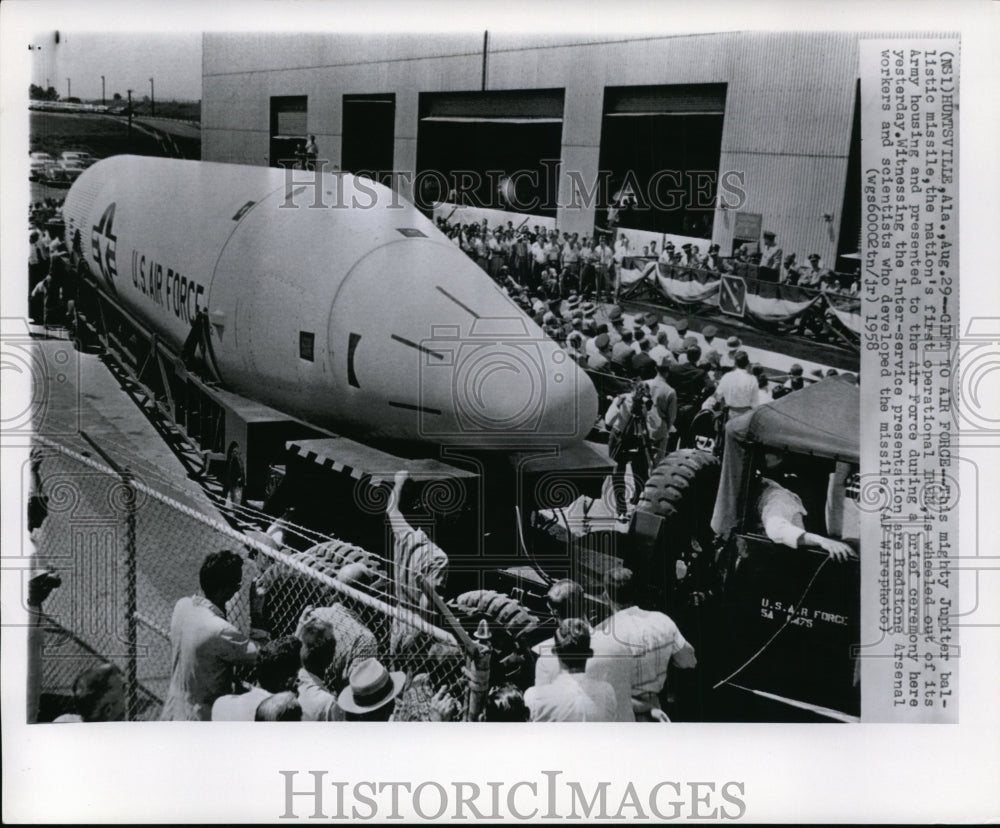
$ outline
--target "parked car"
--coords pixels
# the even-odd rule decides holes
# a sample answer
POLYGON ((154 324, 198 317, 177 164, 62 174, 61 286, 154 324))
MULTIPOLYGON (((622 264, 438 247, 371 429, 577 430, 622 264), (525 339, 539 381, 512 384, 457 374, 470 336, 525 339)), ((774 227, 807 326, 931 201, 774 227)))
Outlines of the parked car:
POLYGON ((34 151, 29 153, 29 180, 35 181, 40 180, 43 176, 46 165, 56 162, 49 153, 41 151, 34 151))
POLYGON ((86 165, 81 161, 77 160, 60 160, 59 165, 67 178, 71 181, 75 180, 86 169, 86 165))
POLYGON ((53 162, 46 164, 40 176, 39 180, 51 186, 64 187, 69 187, 74 179, 61 164, 53 162))
POLYGON ((60 156, 60 161, 64 166, 68 164, 77 165, 81 165, 85 169, 97 161, 89 152, 83 151, 63 151, 60 156))

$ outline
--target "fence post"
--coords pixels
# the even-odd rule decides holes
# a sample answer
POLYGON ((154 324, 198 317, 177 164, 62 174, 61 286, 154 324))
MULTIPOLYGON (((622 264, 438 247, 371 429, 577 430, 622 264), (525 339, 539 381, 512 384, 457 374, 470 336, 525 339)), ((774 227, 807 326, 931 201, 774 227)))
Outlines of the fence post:
POLYGON ((138 709, 137 655, 138 651, 137 632, 136 518, 136 490, 132 473, 127 466, 121 472, 122 481, 126 488, 126 535, 125 539, 126 589, 126 639, 127 649, 126 680, 126 719, 130 721, 135 720, 138 709))
POLYGON ((121 468, 86 432, 80 431, 81 436, 119 476, 125 489, 126 522, 125 553, 125 596, 126 646, 127 650, 125 683, 126 687, 126 720, 133 721, 138 709, 138 689, 137 666, 138 645, 137 638, 137 625, 136 520, 137 492, 134 482, 134 476, 128 467, 121 468))
POLYGON ((474 635, 477 646, 476 654, 469 653, 467 657, 466 670, 468 681, 465 721, 477 721, 485 705, 486 696, 489 689, 491 659, 492 661, 492 638, 487 621, 482 618, 474 635))

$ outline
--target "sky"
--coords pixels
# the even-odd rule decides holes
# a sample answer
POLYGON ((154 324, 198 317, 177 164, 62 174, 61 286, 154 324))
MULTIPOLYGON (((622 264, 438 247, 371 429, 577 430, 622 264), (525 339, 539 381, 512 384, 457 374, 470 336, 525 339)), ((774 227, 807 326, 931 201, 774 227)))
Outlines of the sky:
POLYGON ((73 96, 83 99, 99 99, 101 95, 101 75, 106 78, 106 97, 110 100, 116 91, 124 97, 130 87, 136 100, 150 94, 149 78, 154 77, 155 99, 199 100, 201 96, 201 33, 179 32, 166 34, 140 31, 99 33, 60 30, 58 45, 55 30, 41 30, 30 40, 31 44, 42 47, 29 53, 32 62, 32 82, 44 86, 47 78, 63 98, 67 97, 69 85, 73 96))

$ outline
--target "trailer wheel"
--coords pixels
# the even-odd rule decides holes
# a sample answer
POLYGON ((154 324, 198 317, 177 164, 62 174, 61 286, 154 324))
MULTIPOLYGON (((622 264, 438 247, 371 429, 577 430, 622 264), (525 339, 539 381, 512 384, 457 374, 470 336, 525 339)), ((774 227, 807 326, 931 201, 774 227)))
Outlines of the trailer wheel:
POLYGON ((481 620, 486 620, 490 629, 493 652, 490 676, 491 686, 508 680, 524 690, 534 683, 534 654, 530 647, 543 638, 545 628, 541 620, 508 595, 491 590, 475 590, 464 593, 449 601, 449 605, 464 628, 470 635, 476 632, 481 620))
POLYGON ((641 581, 649 585, 651 590, 668 594, 676 585, 676 564, 680 560, 701 579, 711 566, 713 534, 709 526, 720 476, 720 460, 713 453, 696 449, 682 449, 669 454, 651 473, 632 517, 630 532, 635 542, 635 560, 631 562, 638 568, 641 581))
POLYGON ((229 451, 227 460, 223 496, 228 507, 245 505, 245 487, 246 483, 245 468, 241 450, 238 445, 234 444, 229 451))
POLYGON ((375 575, 376 585, 389 581, 382 559, 362 548, 343 541, 331 540, 314 546, 301 553, 296 553, 294 557, 330 576, 335 578, 341 569, 349 564, 360 563, 375 575))
MULTIPOLYGON (((299 618, 307 606, 328 606, 337 601, 340 595, 336 590, 309 576, 276 560, 254 581, 254 588, 258 601, 253 626, 270 631, 273 637, 294 634, 299 618)), ((364 563, 377 576, 370 589, 377 593, 386 590, 387 577, 379 559, 364 549, 339 540, 331 540, 306 550, 288 553, 293 560, 331 578, 336 578, 340 569, 351 563, 364 563)))

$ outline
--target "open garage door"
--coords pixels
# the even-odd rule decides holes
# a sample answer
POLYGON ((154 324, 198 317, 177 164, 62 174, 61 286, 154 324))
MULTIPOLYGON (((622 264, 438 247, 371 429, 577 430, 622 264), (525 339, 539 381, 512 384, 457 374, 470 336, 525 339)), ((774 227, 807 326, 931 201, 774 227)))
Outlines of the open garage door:
POLYGON ((304 158, 303 151, 307 139, 308 97, 304 96, 275 96, 270 99, 270 166, 291 168, 304 158))
POLYGON ((564 91, 560 89, 450 93, 423 93, 420 97, 420 122, 418 134, 418 179, 421 185, 418 197, 421 207, 429 207, 434 200, 543 216, 555 216, 558 191, 558 167, 561 151, 564 91))
POLYGON ((609 175, 608 199, 602 208, 617 207, 617 225, 626 228, 711 239, 719 166, 727 84, 685 84, 606 88, 599 167, 609 175))
POLYGON ((395 126, 395 94, 373 95, 343 95, 343 126, 341 160, 341 169, 356 174, 362 174, 384 183, 389 182, 393 168, 393 157, 395 126))

